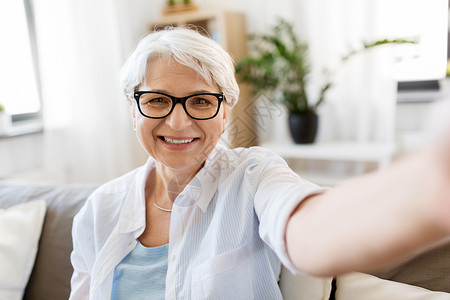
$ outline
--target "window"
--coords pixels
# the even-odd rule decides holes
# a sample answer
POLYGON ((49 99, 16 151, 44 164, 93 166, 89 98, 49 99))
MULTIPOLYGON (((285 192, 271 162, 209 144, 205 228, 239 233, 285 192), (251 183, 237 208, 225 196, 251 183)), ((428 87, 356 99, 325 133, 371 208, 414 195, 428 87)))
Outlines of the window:
POLYGON ((447 59, 447 50, 448 14, 448 0, 435 0, 431 1, 413 0, 397 0, 392 2, 392 10, 396 13, 391 20, 390 26, 398 36, 416 39, 419 43, 413 47, 396 47, 395 51, 398 57, 404 59, 396 65, 394 72, 397 80, 401 81, 412 81, 435 80, 444 78, 446 73, 447 59))
POLYGON ((2 0, 0 3, 0 36, 2 41, 0 49, 0 101, 5 107, 7 114, 12 115, 12 122, 27 120, 40 118, 41 106, 36 48, 36 44, 33 17, 30 1, 26 0, 21 1, 15 0, 2 0))

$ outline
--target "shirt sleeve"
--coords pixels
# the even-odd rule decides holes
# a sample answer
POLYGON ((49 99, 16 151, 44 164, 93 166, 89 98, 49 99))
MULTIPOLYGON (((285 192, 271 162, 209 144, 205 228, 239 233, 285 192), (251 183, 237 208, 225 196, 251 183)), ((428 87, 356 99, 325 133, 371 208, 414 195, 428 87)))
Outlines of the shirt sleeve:
POLYGON ((303 273, 301 270, 297 269, 289 257, 287 252, 285 236, 285 232, 287 224, 292 213, 302 201, 312 195, 322 193, 325 189, 318 186, 303 179, 288 167, 285 161, 281 157, 269 151, 259 165, 259 174, 254 199, 255 210, 260 222, 259 233, 262 240, 272 248, 283 264, 294 274, 303 273))

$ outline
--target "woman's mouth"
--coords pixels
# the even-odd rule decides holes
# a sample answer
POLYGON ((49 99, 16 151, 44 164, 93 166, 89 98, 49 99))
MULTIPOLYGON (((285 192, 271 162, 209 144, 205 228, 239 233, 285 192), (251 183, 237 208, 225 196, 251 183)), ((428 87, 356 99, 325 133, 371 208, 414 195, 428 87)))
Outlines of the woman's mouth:
POLYGON ((162 137, 164 142, 172 144, 177 144, 177 145, 190 143, 191 142, 195 139, 194 138, 186 139, 174 139, 166 137, 162 137))
POLYGON ((165 143, 169 145, 178 146, 186 145, 186 146, 191 144, 196 141, 200 139, 199 138, 181 137, 173 137, 159 136, 160 139, 165 143))

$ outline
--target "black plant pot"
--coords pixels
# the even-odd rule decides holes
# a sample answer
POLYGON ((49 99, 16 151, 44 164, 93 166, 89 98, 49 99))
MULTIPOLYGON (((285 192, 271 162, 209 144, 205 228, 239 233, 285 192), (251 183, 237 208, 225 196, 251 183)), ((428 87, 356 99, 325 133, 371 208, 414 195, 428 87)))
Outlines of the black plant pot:
POLYGON ((295 143, 302 144, 307 144, 314 143, 316 137, 318 125, 318 118, 317 114, 312 112, 305 114, 289 114, 289 126, 292 137, 295 143))

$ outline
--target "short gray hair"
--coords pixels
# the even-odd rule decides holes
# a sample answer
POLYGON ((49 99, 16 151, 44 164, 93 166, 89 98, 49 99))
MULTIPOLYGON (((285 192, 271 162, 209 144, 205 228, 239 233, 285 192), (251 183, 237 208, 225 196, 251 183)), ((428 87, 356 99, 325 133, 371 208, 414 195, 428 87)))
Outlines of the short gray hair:
POLYGON ((142 38, 134 50, 127 59, 121 71, 121 84, 127 99, 132 99, 134 91, 144 82, 148 63, 150 59, 158 57, 167 56, 173 58, 179 63, 189 67, 196 71, 208 84, 213 84, 217 85, 221 93, 225 95, 226 101, 231 107, 235 105, 238 100, 239 94, 239 88, 235 76, 234 62, 230 55, 217 43, 211 39, 202 35, 196 30, 188 28, 168 27, 162 30, 153 32, 142 38))

